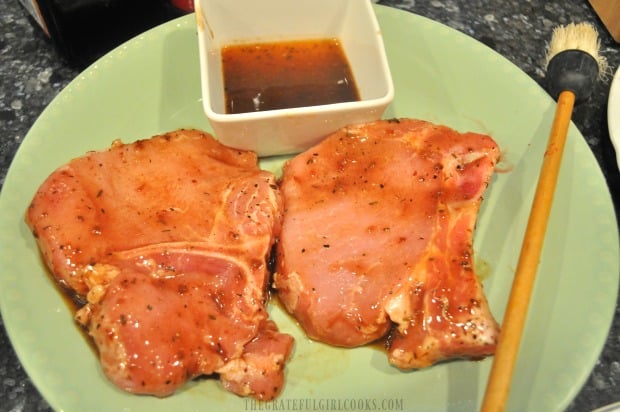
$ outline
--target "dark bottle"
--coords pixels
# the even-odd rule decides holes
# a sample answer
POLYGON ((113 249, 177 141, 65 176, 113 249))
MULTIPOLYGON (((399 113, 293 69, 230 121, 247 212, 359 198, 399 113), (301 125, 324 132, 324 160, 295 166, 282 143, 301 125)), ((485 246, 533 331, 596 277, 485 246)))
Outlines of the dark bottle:
POLYGON ((190 0, 19 0, 33 16, 52 40, 59 52, 71 66, 85 67, 115 47, 148 29, 192 11, 194 3, 190 0))

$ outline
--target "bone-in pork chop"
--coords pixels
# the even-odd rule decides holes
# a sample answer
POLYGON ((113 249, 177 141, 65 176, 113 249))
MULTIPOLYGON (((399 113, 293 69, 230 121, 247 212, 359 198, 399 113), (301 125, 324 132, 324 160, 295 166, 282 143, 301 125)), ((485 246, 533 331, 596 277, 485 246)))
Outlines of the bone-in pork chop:
POLYGON ((193 130, 181 130, 128 144, 116 143, 108 150, 89 153, 54 171, 38 190, 27 212, 26 220, 36 237, 44 259, 56 280, 86 303, 75 316, 94 339, 105 375, 120 388, 133 393, 168 396, 188 380, 201 375, 218 374, 224 386, 235 393, 263 400, 274 398, 283 386, 283 369, 293 344, 291 336, 280 333, 268 316, 266 309, 269 274, 266 260, 281 225, 281 199, 273 174, 259 170, 255 154, 225 147, 205 133, 193 130))
POLYGON ((368 343, 386 336, 390 363, 404 369, 421 368, 449 358, 480 358, 494 353, 499 328, 491 313, 474 269, 472 237, 479 207, 499 156, 498 146, 489 136, 471 133, 461 134, 447 127, 410 119, 395 119, 345 127, 285 164, 281 184, 285 211, 281 235, 277 247, 277 268, 275 280, 278 296, 311 338, 334 345, 352 347, 368 343))

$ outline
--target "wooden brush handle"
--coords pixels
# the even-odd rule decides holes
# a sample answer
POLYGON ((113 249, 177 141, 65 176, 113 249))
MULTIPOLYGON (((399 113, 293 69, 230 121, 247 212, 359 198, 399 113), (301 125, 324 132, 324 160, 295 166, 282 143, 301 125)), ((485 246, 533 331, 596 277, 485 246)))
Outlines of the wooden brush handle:
POLYGON ((542 250, 548 220, 552 204, 568 130, 575 101, 575 94, 569 91, 563 91, 558 98, 556 111, 535 193, 515 275, 495 354, 481 410, 485 412, 503 411, 507 401, 516 359, 527 314, 528 307, 542 250))

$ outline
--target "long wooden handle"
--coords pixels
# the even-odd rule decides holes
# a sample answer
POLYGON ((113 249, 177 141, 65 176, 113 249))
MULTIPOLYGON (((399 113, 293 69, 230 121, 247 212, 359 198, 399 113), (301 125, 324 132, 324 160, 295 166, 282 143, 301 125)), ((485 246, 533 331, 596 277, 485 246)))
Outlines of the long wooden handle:
POLYGON ((503 321, 481 411, 486 412, 503 411, 507 401, 515 364, 542 249, 549 216, 552 204, 568 130, 576 97, 571 91, 563 91, 558 98, 556 112, 549 138, 522 246, 519 259, 503 321))

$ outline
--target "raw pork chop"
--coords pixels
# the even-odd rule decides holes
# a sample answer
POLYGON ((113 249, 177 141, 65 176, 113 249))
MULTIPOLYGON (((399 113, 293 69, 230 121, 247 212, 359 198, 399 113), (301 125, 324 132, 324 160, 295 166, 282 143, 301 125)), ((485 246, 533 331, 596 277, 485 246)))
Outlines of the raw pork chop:
POLYGON ((98 349, 104 372, 115 385, 129 392, 162 396, 170 395, 187 380, 202 375, 218 373, 225 387, 238 394, 263 399, 274 398, 283 386, 283 368, 292 347, 292 337, 279 332, 266 313, 268 273, 266 261, 281 223, 281 200, 273 174, 258 170, 256 154, 226 148, 207 134, 192 130, 181 130, 130 144, 115 143, 109 150, 89 153, 54 171, 37 192, 27 212, 26 220, 36 237, 46 263, 60 284, 88 302, 75 315, 92 337, 98 349))
POLYGON ((424 367, 446 359, 459 357, 480 358, 493 353, 499 328, 490 312, 480 283, 474 271, 472 236, 479 206, 499 156, 498 148, 490 137, 472 133, 460 134, 451 129, 417 120, 401 119, 345 127, 314 147, 292 159, 285 165, 281 182, 285 210, 281 236, 277 246, 278 265, 274 280, 279 297, 311 338, 334 345, 353 348, 389 335, 387 340, 389 361, 403 369, 424 367))

